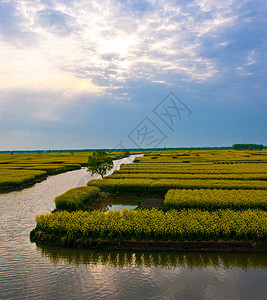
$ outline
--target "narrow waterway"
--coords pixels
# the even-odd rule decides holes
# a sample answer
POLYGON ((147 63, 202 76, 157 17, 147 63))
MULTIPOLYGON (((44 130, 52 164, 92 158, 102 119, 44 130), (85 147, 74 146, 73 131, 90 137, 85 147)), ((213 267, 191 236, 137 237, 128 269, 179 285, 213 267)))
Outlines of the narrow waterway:
MULTIPOLYGON (((0 195, 0 299, 166 299, 266 299, 267 265, 266 254, 201 253, 180 253, 97 251, 57 248, 59 247, 37 246, 29 242, 29 233, 35 226, 35 218, 37 214, 49 212, 54 209, 54 197, 73 187, 85 185, 91 178, 86 169, 82 169, 49 177, 44 181, 24 190, 0 195)), ((114 169, 118 169, 120 164, 132 162, 135 156, 115 161, 114 169)))

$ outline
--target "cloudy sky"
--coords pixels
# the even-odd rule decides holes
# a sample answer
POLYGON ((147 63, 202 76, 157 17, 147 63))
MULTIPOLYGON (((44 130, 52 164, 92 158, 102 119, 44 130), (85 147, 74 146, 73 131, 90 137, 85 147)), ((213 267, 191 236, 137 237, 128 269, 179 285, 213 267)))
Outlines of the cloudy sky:
POLYGON ((37 149, 111 148, 120 147, 154 147, 229 146, 235 143, 267 143, 266 124, 267 84, 266 80, 267 44, 267 2, 263 0, 254 1, 246 0, 201 0, 191 1, 153 0, 94 0, 0 0, 0 150, 37 149))

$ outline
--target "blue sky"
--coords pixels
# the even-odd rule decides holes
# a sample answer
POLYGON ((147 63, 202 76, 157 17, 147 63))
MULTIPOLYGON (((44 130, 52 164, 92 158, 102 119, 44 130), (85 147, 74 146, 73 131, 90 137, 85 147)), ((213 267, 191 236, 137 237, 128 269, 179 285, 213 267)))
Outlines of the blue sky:
POLYGON ((266 123, 267 84, 266 80, 267 44, 266 25, 267 1, 206 0, 188 1, 137 1, 39 0, 0 0, 0 150, 47 149, 113 148, 120 143, 125 147, 153 147, 230 146, 234 143, 258 143, 267 144, 266 123), (158 105, 162 111, 157 115, 154 110, 158 105), (166 119, 173 123, 170 127, 166 125, 166 119), (169 103, 176 103, 176 109, 169 103))

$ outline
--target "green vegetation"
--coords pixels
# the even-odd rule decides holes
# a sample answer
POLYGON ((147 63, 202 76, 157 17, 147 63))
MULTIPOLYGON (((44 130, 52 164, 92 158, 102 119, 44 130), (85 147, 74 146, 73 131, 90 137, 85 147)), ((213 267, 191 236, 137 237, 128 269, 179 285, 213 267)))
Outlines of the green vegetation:
POLYGON ((73 188, 58 196, 54 199, 56 205, 56 209, 63 210, 71 211, 78 210, 83 210, 87 209, 87 206, 91 204, 96 198, 101 196, 99 188, 95 187, 76 187, 78 188, 73 188))
POLYGON ((102 240, 111 239, 125 239, 129 240, 133 238, 137 240, 177 240, 182 241, 187 240, 191 241, 212 240, 222 239, 227 240, 231 239, 239 241, 246 241, 250 240, 267 242, 267 213, 261 210, 245 210, 241 211, 225 210, 219 210, 210 212, 193 209, 177 211, 173 210, 165 212, 155 209, 150 210, 141 210, 135 211, 131 210, 100 212, 102 211, 84 212, 80 211, 71 213, 64 211, 51 214, 40 215, 36 217, 37 226, 32 235, 38 230, 56 236, 67 237, 67 239, 96 239, 101 238, 102 240))
POLYGON ((261 144, 235 144, 231 147, 235 150, 247 150, 247 149, 251 150, 255 149, 257 150, 261 150, 263 149, 263 145, 261 144))
POLYGON ((94 152, 93 151, 92 155, 89 155, 87 165, 87 169, 88 171, 91 175, 95 174, 99 174, 103 179, 103 177, 107 172, 108 171, 112 169, 113 165, 113 161, 109 154, 106 152, 102 150, 98 150, 94 152))
POLYGON ((106 191, 115 192, 125 191, 138 192, 144 191, 149 192, 155 192, 166 193, 170 189, 232 189, 266 189, 267 185, 265 181, 260 181, 252 180, 254 181, 228 180, 187 180, 165 179, 157 179, 159 180, 149 179, 109 179, 103 178, 105 179, 93 179, 86 184, 89 186, 96 186, 106 191))
POLYGON ((6 169, 0 169, 0 192, 7 191, 11 189, 18 188, 32 184, 33 184, 39 179, 46 177, 47 172, 46 171, 36 170, 22 170, 6 169))
MULTIPOLYGON (((52 175, 72 170, 79 169, 87 165, 88 155, 92 155, 92 152, 54 152, 44 153, 46 152, 38 153, 0 153, 0 192, 5 192, 26 187, 40 180, 45 179, 48 175, 52 175)), ((127 154, 122 152, 113 152, 109 154, 113 160, 127 154)))
POLYGON ((88 185, 93 186, 97 186, 104 190, 113 192, 128 191, 140 191, 165 193, 170 189, 254 189, 265 190, 267 187, 267 163, 267 152, 254 150, 252 151, 240 151, 228 150, 208 151, 173 151, 147 152, 144 157, 139 157, 135 159, 135 163, 121 166, 120 170, 116 171, 111 175, 104 178, 104 180, 91 180, 88 185))
POLYGON ((132 173, 121 172, 121 170, 119 171, 115 171, 112 175, 104 177, 107 179, 126 179, 124 178, 133 179, 164 179, 195 179, 202 180, 213 179, 218 180, 222 179, 227 180, 267 180, 267 173, 249 174, 226 174, 222 173, 208 174, 204 173, 200 174, 192 173, 193 174, 183 173, 154 173, 142 172, 132 173))
POLYGON ((201 189, 197 190, 189 190, 179 189, 181 190, 170 189, 165 196, 164 205, 170 209, 196 208, 209 210, 224 209, 228 208, 233 209, 241 209, 256 208, 261 209, 267 211, 267 190, 205 190, 201 189))
MULTIPOLYGON (((140 195, 145 195, 154 203, 153 195, 157 195, 158 200, 162 202, 161 196, 165 195, 164 205, 163 209, 145 209, 103 212, 99 211, 86 212, 78 211, 71 213, 64 211, 37 216, 36 220, 37 224, 36 228, 31 235, 37 237, 37 232, 42 232, 56 238, 67 240, 79 240, 90 243, 91 240, 98 242, 101 238, 103 242, 112 240, 125 241, 147 240, 152 241, 253 241, 266 243, 267 234, 267 150, 238 150, 228 149, 226 150, 190 150, 147 151, 144 156, 136 158, 134 164, 121 165, 120 169, 104 179, 93 179, 86 184, 88 188, 99 188, 99 190, 114 193, 118 196, 135 192, 140 195)), ((73 197, 70 192, 70 203, 74 202, 73 197)), ((77 201, 81 201, 78 194, 77 201)))

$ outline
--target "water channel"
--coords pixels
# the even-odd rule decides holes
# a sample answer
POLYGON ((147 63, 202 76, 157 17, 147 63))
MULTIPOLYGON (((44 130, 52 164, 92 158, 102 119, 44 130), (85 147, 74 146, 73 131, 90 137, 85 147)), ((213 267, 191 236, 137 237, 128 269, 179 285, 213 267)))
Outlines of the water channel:
MULTIPOLYGON (((266 299, 267 291, 266 287, 267 277, 267 256, 263 253, 188 253, 112 251, 69 249, 47 246, 37 246, 29 241, 29 233, 35 226, 35 218, 37 214, 49 212, 54 209, 54 197, 73 187, 85 185, 92 177, 87 173, 86 168, 49 177, 45 181, 38 183, 31 187, 23 190, 0 195, 0 299, 266 299)), ((132 162, 135 156, 115 161, 115 169, 119 169, 119 164, 132 162)), ((116 205, 123 206, 119 203, 115 203, 109 209, 114 209, 116 205)))

